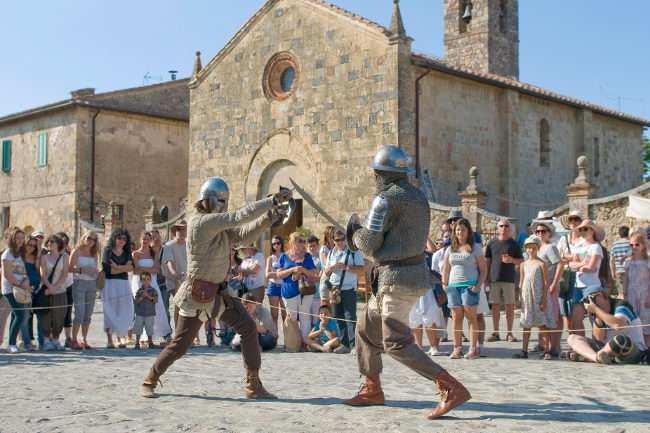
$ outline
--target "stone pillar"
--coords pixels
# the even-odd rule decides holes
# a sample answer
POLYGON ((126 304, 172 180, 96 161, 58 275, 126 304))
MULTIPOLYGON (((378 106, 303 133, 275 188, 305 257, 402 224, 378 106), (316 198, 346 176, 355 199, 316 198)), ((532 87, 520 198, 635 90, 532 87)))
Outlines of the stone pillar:
POLYGON ((463 216, 469 220, 474 231, 480 231, 480 217, 478 211, 479 208, 485 208, 486 194, 478 188, 478 179, 479 171, 477 167, 474 166, 469 169, 469 183, 467 187, 464 191, 459 193, 463 216))
POLYGON ((150 204, 149 210, 147 212, 144 216, 144 222, 145 230, 151 230, 154 224, 160 223, 160 217, 158 209, 156 200, 154 196, 151 196, 149 200, 150 204))
POLYGON ((107 214, 105 218, 104 222, 106 241, 110 236, 111 232, 115 229, 122 228, 123 224, 120 214, 120 205, 119 205, 112 201, 110 201, 108 205, 107 214))
POLYGON ((567 188, 567 195, 570 211, 578 211, 582 214, 583 218, 589 217, 589 213, 588 200, 594 195, 596 188, 589 181, 587 175, 587 158, 583 155, 577 158, 577 164, 578 174, 573 183, 570 184, 567 188))

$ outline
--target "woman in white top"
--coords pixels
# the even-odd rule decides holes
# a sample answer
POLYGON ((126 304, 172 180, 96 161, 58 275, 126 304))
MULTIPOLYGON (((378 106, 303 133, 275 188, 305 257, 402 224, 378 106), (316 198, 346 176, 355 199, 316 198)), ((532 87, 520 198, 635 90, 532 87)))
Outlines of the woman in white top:
POLYGON ((277 333, 278 310, 282 316, 283 322, 286 317, 286 313, 284 304, 281 295, 282 280, 276 277, 279 269, 279 260, 284 251, 284 242, 282 238, 276 235, 271 240, 271 253, 266 262, 266 270, 265 275, 268 282, 266 292, 269 302, 271 314, 275 332, 277 333))
POLYGON ((45 294, 48 298, 48 308, 43 316, 44 324, 44 348, 46 351, 57 350, 64 350, 59 341, 59 337, 64 327, 67 305, 66 284, 68 273, 68 266, 67 261, 68 257, 64 252, 65 243, 58 235, 51 235, 47 242, 48 253, 41 256, 41 278, 42 284, 46 287, 45 294))
POLYGON ((74 349, 92 349, 87 341, 87 337, 95 302, 97 287, 98 265, 97 260, 99 249, 97 234, 89 232, 82 236, 70 259, 69 272, 73 274, 74 278, 73 291, 74 315, 71 347, 74 349), (80 328, 82 333, 82 341, 78 342, 78 336, 80 328))
POLYGON ((151 286, 156 290, 158 297, 158 301, 155 306, 156 313, 155 318, 153 335, 148 337, 156 338, 160 339, 169 336, 172 331, 168 321, 161 292, 157 283, 157 275, 160 271, 160 262, 159 257, 156 257, 152 247, 152 236, 150 232, 144 231, 141 235, 141 245, 139 249, 133 252, 134 269, 131 284, 132 290, 134 297, 140 287, 140 273, 147 272, 151 274, 151 286))
POLYGON ((30 349, 30 342, 27 321, 29 316, 27 308, 29 304, 18 303, 13 294, 13 287, 16 286, 26 290, 30 287, 23 258, 25 250, 25 234, 20 228, 13 228, 8 239, 8 247, 3 253, 1 258, 2 266, 2 287, 1 289, 3 297, 11 307, 12 313, 12 318, 10 326, 8 353, 16 353, 18 350, 16 343, 18 333, 20 332, 26 349, 30 349))
POLYGON ((247 291, 253 295, 253 300, 258 303, 262 302, 264 298, 265 288, 264 284, 265 282, 264 255, 253 245, 246 245, 238 248, 242 262, 240 266, 240 270, 243 276, 245 277, 244 282, 247 288, 247 291))
MULTIPOLYGON (((72 330, 73 322, 72 317, 73 301, 72 287, 74 283, 74 280, 72 272, 68 272, 64 285, 66 290, 66 312, 64 320, 65 343, 65 347, 72 348, 72 330)), ((65 255, 66 262, 69 263, 70 257, 72 250, 69 237, 65 232, 54 233, 63 240, 64 246, 62 251, 65 255)))
POLYGON ((322 245, 319 251, 319 257, 322 264, 326 263, 330 252, 335 246, 333 238, 334 235, 335 227, 331 225, 327 225, 325 229, 323 235, 322 245))

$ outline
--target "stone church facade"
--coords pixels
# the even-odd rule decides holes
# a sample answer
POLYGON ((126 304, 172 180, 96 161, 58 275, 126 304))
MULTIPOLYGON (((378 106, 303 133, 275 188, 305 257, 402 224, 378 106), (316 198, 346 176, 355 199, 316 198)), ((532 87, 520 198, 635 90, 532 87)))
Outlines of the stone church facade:
POLYGON ((0 229, 12 226, 20 226, 28 231, 40 229, 46 232, 65 231, 74 239, 80 235, 82 222, 100 225, 109 213, 113 213, 113 222, 129 229, 136 236, 144 227, 144 216, 151 211, 149 197, 154 196, 159 204, 168 206, 171 216, 183 209, 187 188, 189 92, 187 79, 136 88, 96 94, 92 88, 72 92, 69 99, 0 118, 0 140, 3 149, 0 181, 0 229))
MULTIPOLYGON (((643 129, 648 121, 561 95, 519 81, 518 1, 514 0, 445 0, 445 58, 436 59, 412 52, 397 1, 393 2, 392 22, 387 28, 320 0, 269 0, 203 68, 198 55, 190 84, 190 137, 188 194, 193 199, 204 179, 215 174, 224 177, 231 186, 233 206, 262 197, 281 185, 288 185, 290 176, 341 224, 351 212, 365 212, 372 198, 374 183, 369 164, 378 146, 397 142, 416 159, 418 183, 430 178, 437 203, 458 205, 458 191, 465 187, 470 166, 479 166, 488 209, 526 221, 542 208, 552 209, 565 201, 567 185, 576 177, 575 159, 584 153, 592 162, 590 170, 600 196, 621 192, 641 184, 642 168, 640 157, 643 129)), ((302 224, 318 232, 327 221, 303 201, 302 224)))

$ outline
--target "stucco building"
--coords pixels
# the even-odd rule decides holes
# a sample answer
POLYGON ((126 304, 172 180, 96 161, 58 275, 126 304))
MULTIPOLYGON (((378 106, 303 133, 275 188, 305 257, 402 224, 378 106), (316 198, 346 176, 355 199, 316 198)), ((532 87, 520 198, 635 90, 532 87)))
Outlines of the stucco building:
MULTIPOLYGON (((445 0, 445 56, 441 59, 414 53, 402 21, 398 2, 394 0, 391 26, 385 27, 320 0, 268 0, 203 68, 198 56, 190 83, 189 195, 194 197, 206 176, 223 175, 231 186, 234 206, 264 196, 292 177, 342 224, 351 212, 366 212, 375 186, 369 164, 378 146, 396 142, 415 157, 419 180, 430 178, 438 203, 458 205, 458 191, 466 187, 468 168, 478 166, 481 171, 481 188, 487 192, 487 209, 524 220, 531 218, 540 207, 551 208, 565 202, 566 186, 576 177, 576 158, 584 153, 592 162, 589 170, 601 196, 632 188, 641 182, 642 166, 640 159, 642 132, 648 121, 554 93, 519 80, 518 0, 445 0)), ((327 222, 303 201, 302 224, 317 231, 327 222)), ((381 7, 390 7, 388 1, 376 3, 381 7)))
POLYGON ((44 230, 48 233, 63 230, 75 237, 80 233, 80 220, 101 224, 109 203, 114 202, 121 224, 134 231, 144 228, 144 216, 150 206, 149 197, 154 195, 160 205, 167 205, 172 215, 180 209, 187 190, 189 91, 187 79, 136 88, 96 94, 92 88, 73 91, 69 99, 0 118, 0 141, 2 145, 2 170, 0 174, 0 227, 16 226, 44 230))

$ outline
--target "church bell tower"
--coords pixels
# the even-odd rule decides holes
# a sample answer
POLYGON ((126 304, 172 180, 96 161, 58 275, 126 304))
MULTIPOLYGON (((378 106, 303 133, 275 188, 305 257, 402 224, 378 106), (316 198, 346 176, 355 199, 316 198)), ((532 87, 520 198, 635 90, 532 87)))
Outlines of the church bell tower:
POLYGON ((444 0, 444 33, 445 59, 450 64, 479 72, 490 73, 519 79, 519 47, 518 0, 444 0))

